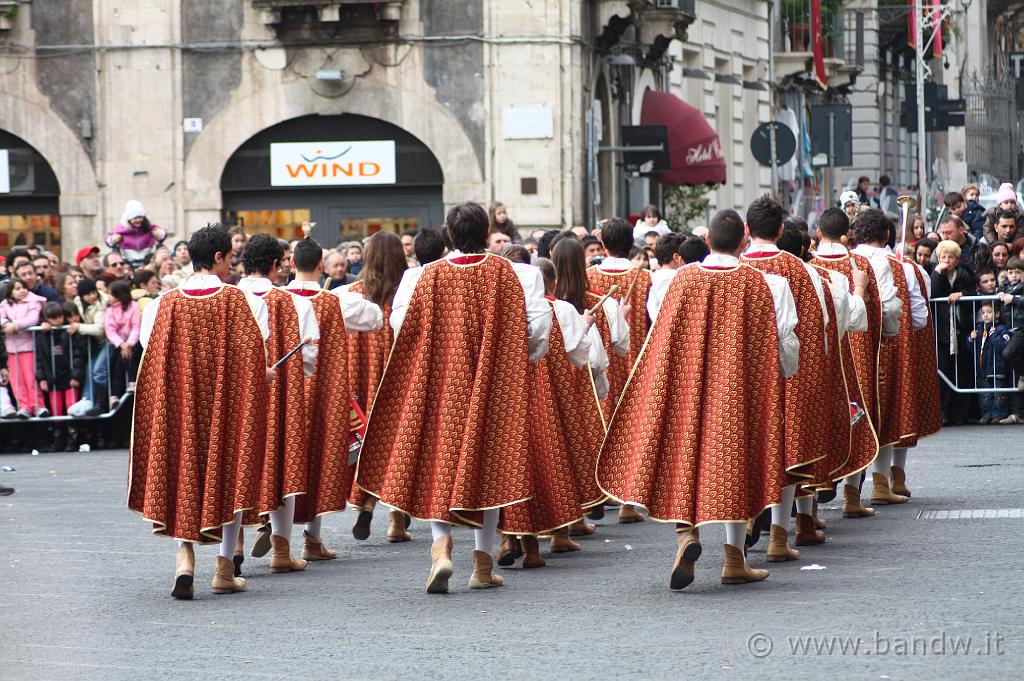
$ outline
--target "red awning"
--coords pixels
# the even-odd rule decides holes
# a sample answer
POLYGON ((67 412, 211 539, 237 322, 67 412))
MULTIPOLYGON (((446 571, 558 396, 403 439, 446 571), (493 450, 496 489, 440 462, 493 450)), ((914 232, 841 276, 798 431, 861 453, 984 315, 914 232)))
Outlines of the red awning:
POLYGON ((726 165, 718 135, 698 109, 686 103, 671 93, 658 92, 647 89, 643 96, 640 125, 663 125, 667 127, 671 170, 658 174, 658 180, 664 185, 724 184, 726 180, 726 165))

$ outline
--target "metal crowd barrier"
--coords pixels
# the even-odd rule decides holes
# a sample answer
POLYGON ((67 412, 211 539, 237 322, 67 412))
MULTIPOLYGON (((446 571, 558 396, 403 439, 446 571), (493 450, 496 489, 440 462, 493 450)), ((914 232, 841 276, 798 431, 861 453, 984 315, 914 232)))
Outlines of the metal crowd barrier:
POLYGON ((985 303, 994 303, 995 308, 1001 310, 1001 317, 998 321, 1012 334, 1018 327, 1018 322, 1024 322, 1023 314, 1014 319, 1013 307, 1002 303, 998 295, 963 295, 957 303, 949 304, 948 297, 929 299, 935 331, 935 344, 939 376, 948 388, 958 393, 972 394, 981 393, 1016 393, 1020 374, 1012 370, 1001 357, 996 358, 996 342, 986 342, 980 358, 975 351, 975 344, 983 342, 980 336, 972 345, 970 334, 981 320, 980 307, 985 303), (992 373, 982 373, 979 360, 991 352, 989 365, 993 367, 992 373), (970 357, 971 372, 961 372, 962 358, 964 354, 970 357), (941 323, 951 329, 948 336, 940 337, 940 314, 944 318, 941 323), (1002 377, 993 370, 998 362, 1006 369, 1002 377), (991 386, 978 384, 981 379, 991 379, 991 386), (952 376, 943 368, 951 363, 952 376))
MULTIPOLYGON (((66 414, 57 416, 53 414, 53 400, 46 401, 47 395, 40 387, 34 369, 37 365, 36 349, 37 345, 37 334, 45 331, 40 325, 27 328, 32 334, 33 369, 32 381, 35 388, 37 401, 49 411, 51 415, 42 417, 32 414, 30 418, 14 418, 0 419, 0 425, 40 422, 93 421, 112 419, 126 403, 134 391, 134 382, 130 373, 131 359, 124 372, 125 391, 116 396, 112 392, 112 376, 110 354, 117 351, 105 338, 95 361, 93 354, 93 340, 97 336, 85 336, 89 341, 86 345, 86 363, 84 381, 75 391, 73 404, 90 394, 94 407, 97 403, 95 372, 97 363, 106 370, 107 381, 105 387, 107 410, 99 414, 74 416, 66 414), (115 396, 118 402, 113 404, 115 396)), ((0 388, 5 390, 10 389, 12 397, 14 393, 13 386, 20 377, 19 373, 22 369, 18 362, 13 360, 13 355, 9 355, 8 366, 11 385, 0 388)), ((51 375, 56 375, 55 339, 53 334, 49 334, 51 375)), ((69 367, 74 367, 76 361, 73 341, 69 346, 70 354, 68 358, 69 367)), ((50 327, 66 331, 71 325, 50 327)), ((22 405, 18 403, 17 408, 22 409, 22 405)))

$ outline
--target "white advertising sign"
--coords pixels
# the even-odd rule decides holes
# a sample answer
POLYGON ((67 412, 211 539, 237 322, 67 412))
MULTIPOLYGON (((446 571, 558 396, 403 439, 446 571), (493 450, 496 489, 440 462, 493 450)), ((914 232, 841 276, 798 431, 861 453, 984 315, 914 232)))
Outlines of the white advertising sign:
POLYGON ((378 141, 271 143, 271 186, 327 186, 396 184, 396 156, 394 140, 378 141))
POLYGON ((506 106, 503 111, 503 139, 548 139, 554 137, 553 120, 553 110, 551 106, 545 105, 541 106, 506 106))
POLYGON ((0 149, 0 194, 10 193, 9 160, 8 150, 4 149, 0 149))

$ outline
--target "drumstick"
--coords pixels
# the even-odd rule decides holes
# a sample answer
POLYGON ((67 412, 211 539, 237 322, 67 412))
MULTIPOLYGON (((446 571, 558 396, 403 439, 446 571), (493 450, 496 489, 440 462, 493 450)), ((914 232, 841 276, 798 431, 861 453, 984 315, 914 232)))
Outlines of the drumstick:
POLYGON ((619 285, 612 285, 606 294, 603 295, 599 300, 589 311, 592 314, 596 314, 602 307, 604 302, 610 297, 617 293, 619 289, 619 285))
POLYGON ((639 277, 641 269, 637 268, 629 287, 624 297, 624 300, 629 301, 633 288, 637 281, 639 277))
POLYGON ((277 361, 271 368, 276 370, 281 366, 289 359, 304 347, 312 342, 312 338, 306 337, 294 348, 292 349, 277 361))

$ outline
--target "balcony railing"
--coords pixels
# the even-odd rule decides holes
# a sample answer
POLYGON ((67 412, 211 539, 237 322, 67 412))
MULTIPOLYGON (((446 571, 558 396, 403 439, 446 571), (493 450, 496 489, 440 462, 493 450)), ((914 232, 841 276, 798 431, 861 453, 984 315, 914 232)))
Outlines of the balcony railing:
MULTIPOLYGON (((864 66, 864 36, 869 10, 844 8, 839 0, 822 0, 821 11, 824 58, 839 60, 850 66, 864 66)), ((776 54, 811 55, 813 50, 812 39, 811 0, 782 0, 779 4, 779 22, 775 48, 776 54)))

